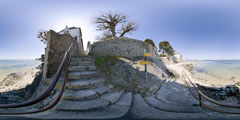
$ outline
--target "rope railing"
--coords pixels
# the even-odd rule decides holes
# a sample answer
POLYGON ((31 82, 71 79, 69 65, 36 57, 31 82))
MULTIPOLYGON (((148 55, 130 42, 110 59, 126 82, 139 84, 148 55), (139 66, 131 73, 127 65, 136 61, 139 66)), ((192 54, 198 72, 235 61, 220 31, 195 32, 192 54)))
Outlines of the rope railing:
POLYGON ((188 84, 190 83, 197 92, 198 94, 198 97, 196 97, 197 95, 193 94, 192 90, 190 89, 189 89, 193 96, 195 97, 193 98, 196 98, 199 102, 200 107, 202 107, 210 110, 216 112, 231 114, 240 114, 240 112, 235 112, 225 111, 217 110, 208 105, 203 102, 203 98, 209 102, 214 104, 217 105, 224 107, 233 108, 240 108, 240 106, 239 105, 235 105, 222 103, 211 98, 206 95, 200 90, 197 87, 191 80, 184 71, 183 71, 182 75, 185 83, 186 84, 188 88, 191 88, 192 87, 188 84))
POLYGON ((63 58, 55 75, 52 82, 50 84, 48 88, 39 96, 29 101, 23 103, 13 104, 0 104, 0 108, 18 108, 25 107, 33 105, 42 101, 47 97, 49 96, 52 91, 55 87, 58 81, 64 67, 64 66, 66 67, 65 74, 65 78, 63 83, 59 94, 55 100, 55 101, 45 108, 40 109, 38 110, 27 112, 9 113, 0 113, 0 115, 10 115, 25 114, 29 114, 42 112, 50 109, 56 105, 58 103, 61 98, 64 91, 65 85, 68 79, 68 64, 70 63, 73 51, 73 42, 65 53, 63 58), (68 52, 72 51, 71 52, 71 53, 68 52))

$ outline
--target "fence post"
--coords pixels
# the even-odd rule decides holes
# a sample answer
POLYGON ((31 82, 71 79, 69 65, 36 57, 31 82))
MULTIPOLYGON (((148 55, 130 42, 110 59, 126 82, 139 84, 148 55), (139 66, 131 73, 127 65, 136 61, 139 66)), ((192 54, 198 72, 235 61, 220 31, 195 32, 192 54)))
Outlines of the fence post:
POLYGON ((199 94, 199 102, 200 108, 202 105, 202 100, 200 92, 199 94))

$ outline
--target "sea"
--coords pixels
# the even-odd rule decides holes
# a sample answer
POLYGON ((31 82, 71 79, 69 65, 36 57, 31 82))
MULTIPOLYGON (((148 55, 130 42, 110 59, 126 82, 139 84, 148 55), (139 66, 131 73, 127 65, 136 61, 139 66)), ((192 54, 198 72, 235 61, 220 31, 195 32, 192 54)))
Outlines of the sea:
POLYGON ((220 78, 228 80, 229 79, 233 79, 240 80, 240 60, 196 60, 198 61, 193 61, 197 63, 197 66, 196 64, 195 69, 196 71, 206 73, 211 75, 216 76, 220 78))
POLYGON ((31 68, 35 67, 41 64, 41 61, 37 60, 0 60, 0 81, 1 81, 8 75, 12 73, 24 72, 30 69, 31 68))

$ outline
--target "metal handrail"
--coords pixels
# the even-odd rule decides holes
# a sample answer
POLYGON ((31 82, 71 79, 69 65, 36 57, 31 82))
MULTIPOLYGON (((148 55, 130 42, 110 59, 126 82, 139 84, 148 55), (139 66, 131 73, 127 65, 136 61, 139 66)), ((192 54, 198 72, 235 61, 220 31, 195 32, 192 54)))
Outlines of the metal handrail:
MULTIPOLYGON (((195 89, 196 90, 197 90, 199 96, 198 98, 200 106, 201 107, 203 107, 216 112, 231 114, 240 114, 240 112, 230 112, 222 111, 214 109, 207 105, 203 103, 202 98, 202 97, 206 100, 214 104, 225 107, 232 108, 240 108, 240 106, 239 105, 225 104, 217 101, 211 98, 206 95, 200 90, 196 87, 196 86, 190 79, 186 74, 183 70, 183 77, 186 84, 187 82, 187 86, 190 87, 186 80, 187 77, 188 80, 192 85, 195 89)), ((194 95, 193 95, 194 97, 196 96, 194 95)))
MULTIPOLYGON (((56 85, 56 84, 58 81, 64 65, 70 50, 72 49, 73 44, 73 42, 65 53, 60 65, 59 66, 59 67, 55 75, 53 80, 47 89, 39 96, 29 101, 23 103, 13 104, 0 104, 0 108, 17 108, 29 106, 37 103, 45 99, 52 91, 56 85)), ((70 60, 69 58, 68 61, 66 62, 70 62, 69 60, 70 60)), ((72 55, 72 52, 71 53, 72 55)), ((67 73, 67 70, 66 71, 67 73)))

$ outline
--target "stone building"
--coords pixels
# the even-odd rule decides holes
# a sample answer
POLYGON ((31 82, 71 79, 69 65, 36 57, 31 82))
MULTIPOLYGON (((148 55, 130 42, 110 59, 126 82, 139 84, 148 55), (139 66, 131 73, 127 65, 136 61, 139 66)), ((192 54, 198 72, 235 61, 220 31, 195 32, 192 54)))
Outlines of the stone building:
POLYGON ((75 39, 78 43, 78 54, 83 55, 84 54, 83 45, 82 35, 81 28, 79 27, 69 27, 69 29, 67 25, 65 29, 64 29, 57 33, 62 34, 70 34, 72 37, 74 41, 75 39))
POLYGON ((43 78, 44 83, 48 83, 49 80, 46 78, 52 78, 55 74, 63 58, 65 53, 71 44, 74 43, 73 46, 73 55, 84 55, 84 51, 82 37, 81 29, 76 27, 69 27, 71 28, 66 27, 66 28, 59 32, 58 33, 52 30, 48 31, 47 34, 47 46, 45 49, 45 55, 43 73, 43 78))

